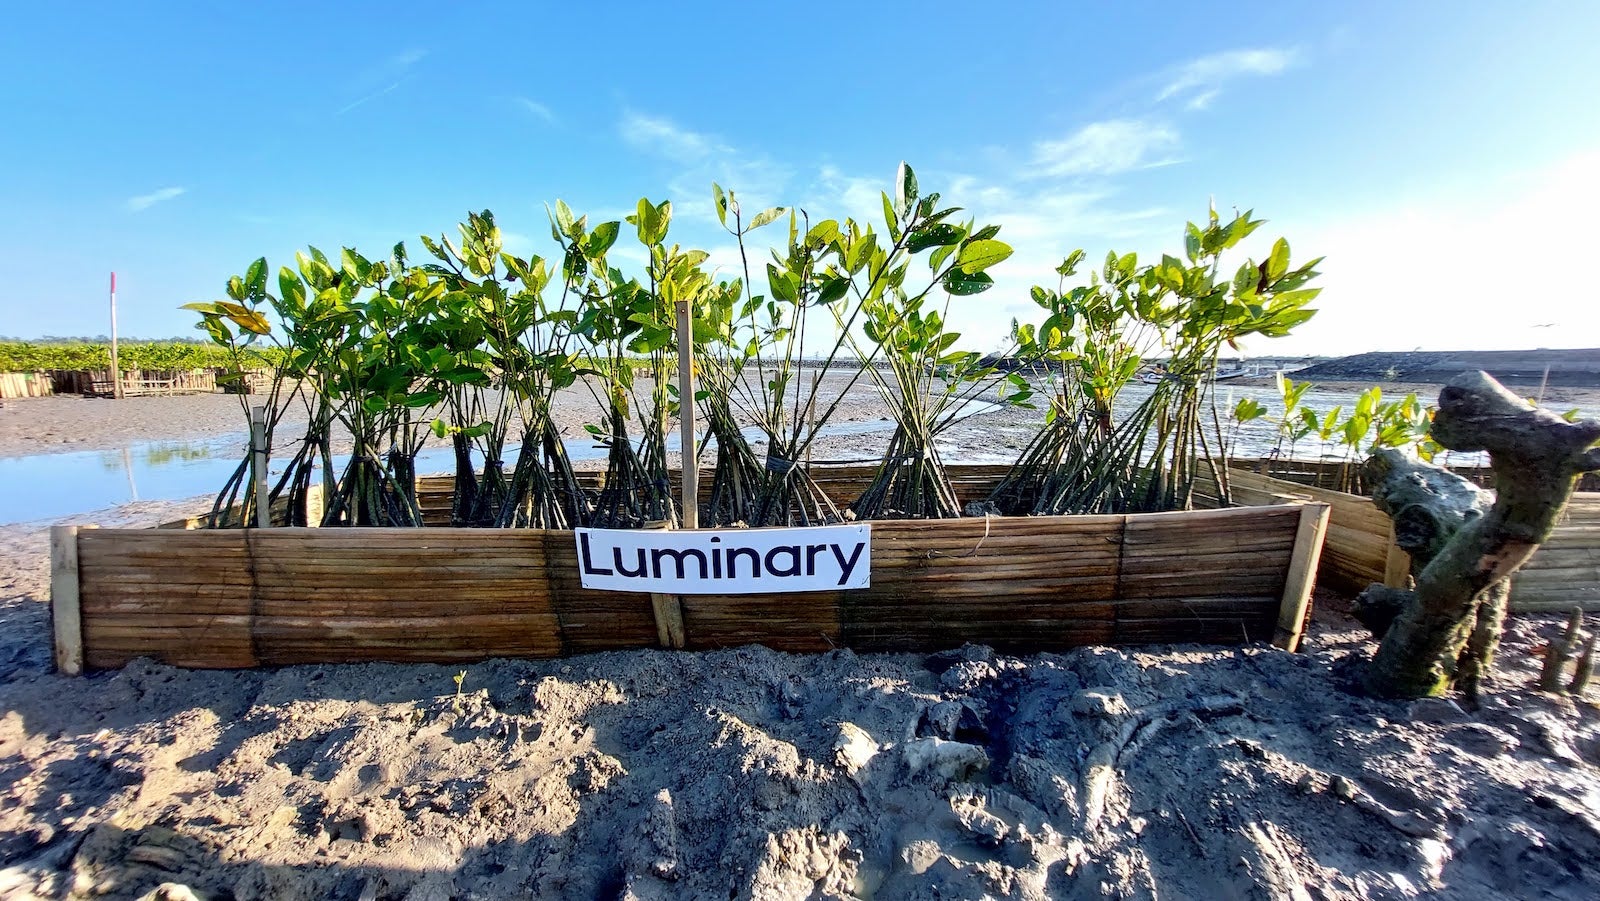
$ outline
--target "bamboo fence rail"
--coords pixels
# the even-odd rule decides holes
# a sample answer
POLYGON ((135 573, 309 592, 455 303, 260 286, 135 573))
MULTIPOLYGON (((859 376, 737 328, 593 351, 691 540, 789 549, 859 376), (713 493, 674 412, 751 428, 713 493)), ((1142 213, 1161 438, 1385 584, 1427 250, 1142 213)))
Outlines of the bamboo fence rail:
MULTIPOLYGON (((1329 506, 1331 512, 1319 577, 1322 583, 1346 591, 1358 591, 1375 582, 1404 588, 1409 572, 1409 557, 1394 544, 1392 522, 1366 497, 1322 489, 1233 468, 1229 477, 1236 493, 1240 489, 1296 494, 1329 506)), ((1576 607, 1600 611, 1600 492, 1575 492, 1556 531, 1512 579, 1510 606, 1516 612, 1564 612, 1576 607)))
MULTIPOLYGON (((64 672, 118 667, 141 655, 181 666, 226 668, 366 660, 463 662, 498 656, 542 657, 663 645, 702 649, 757 643, 782 650, 930 651, 970 641, 1017 653, 1092 644, 1270 641, 1293 650, 1302 634, 1328 513, 1324 504, 1294 503, 1181 513, 874 522, 871 587, 857 591, 783 594, 658 596, 581 588, 572 532, 486 529, 261 529, 53 530, 53 610, 57 663, 64 672)), ((962 472, 958 483, 980 498, 1005 469, 962 472)), ((838 472, 830 483, 852 486, 870 476, 838 472)))

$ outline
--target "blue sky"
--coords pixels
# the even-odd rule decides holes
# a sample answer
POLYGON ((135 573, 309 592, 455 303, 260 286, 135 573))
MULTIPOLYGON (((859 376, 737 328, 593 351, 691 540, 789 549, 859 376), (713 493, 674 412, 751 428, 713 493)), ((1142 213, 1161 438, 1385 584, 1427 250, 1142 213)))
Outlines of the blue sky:
POLYGON ((493 208, 515 251, 549 253, 544 204, 559 197, 594 219, 621 217, 641 194, 675 201, 674 239, 732 259, 711 217, 710 181, 738 190, 749 205, 800 204, 816 218, 877 215, 877 196, 902 158, 916 166, 923 186, 995 223, 1017 250, 990 293, 957 302, 955 317, 980 350, 996 346, 1012 316, 1031 314, 1025 295, 1069 249, 1177 251, 1184 221, 1204 215, 1208 199, 1267 217, 1261 237, 1288 236, 1297 258, 1326 254, 1322 314, 1289 340, 1253 342, 1250 353, 1344 353, 1372 349, 1600 346, 1600 299, 1582 264, 1591 257, 1600 199, 1600 3, 1105 4, 1029 3, 593 4, 387 4, 29 4, 8 13, 0 51, 0 335, 103 334, 107 271, 118 270, 121 332, 145 338, 193 333, 182 303, 219 297, 225 280, 257 256, 288 264, 296 247, 353 245, 379 257, 396 241, 451 230, 468 209, 493 208))

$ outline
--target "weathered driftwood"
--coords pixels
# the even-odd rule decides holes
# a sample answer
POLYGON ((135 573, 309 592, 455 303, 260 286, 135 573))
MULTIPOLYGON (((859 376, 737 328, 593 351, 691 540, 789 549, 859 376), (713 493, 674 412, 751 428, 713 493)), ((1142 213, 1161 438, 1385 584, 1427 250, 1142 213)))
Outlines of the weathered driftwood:
POLYGON ((1505 582, 1552 532, 1582 472, 1600 469, 1600 421, 1571 422, 1525 403, 1482 371, 1458 376, 1441 391, 1431 436, 1444 447, 1460 451, 1488 451, 1496 480, 1496 501, 1485 513, 1471 517, 1472 504, 1435 482, 1446 494, 1430 502, 1426 483, 1410 465, 1393 469, 1378 493, 1404 515, 1406 529, 1415 532, 1409 539, 1434 550, 1432 558, 1414 568, 1415 587, 1398 598, 1404 604, 1385 634, 1365 677, 1366 689, 1382 696, 1417 697, 1440 694, 1456 685, 1471 690, 1490 665, 1505 616, 1505 582))
MULTIPOLYGON (((1403 584, 1371 585, 1356 598, 1353 615, 1381 639, 1413 596, 1406 586, 1426 568, 1461 527, 1481 517, 1492 505, 1494 496, 1470 481, 1448 470, 1412 459, 1395 450, 1383 450, 1368 460, 1364 480, 1373 487, 1372 505, 1391 519, 1394 544, 1409 557, 1409 575, 1403 584)), ((1496 582, 1495 591, 1504 587, 1496 582)))

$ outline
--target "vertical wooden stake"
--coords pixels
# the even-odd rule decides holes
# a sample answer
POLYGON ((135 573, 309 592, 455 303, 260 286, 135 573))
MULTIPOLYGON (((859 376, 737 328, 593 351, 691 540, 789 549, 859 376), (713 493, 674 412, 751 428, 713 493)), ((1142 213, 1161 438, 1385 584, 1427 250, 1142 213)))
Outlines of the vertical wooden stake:
POLYGON ((1404 589, 1409 587, 1410 577, 1410 556, 1396 545, 1392 520, 1389 527, 1383 583, 1386 587, 1404 589))
POLYGON ((1292 652, 1297 650, 1301 640, 1310 608, 1311 597, 1330 514, 1330 506, 1322 503, 1308 503, 1302 505, 1273 643, 1277 647, 1292 652))
POLYGON ((698 529, 698 466, 695 437, 695 382, 693 374, 693 341, 690 305, 687 300, 675 302, 678 338, 681 474, 683 529, 698 529))
POLYGON ((268 454, 266 444, 266 408, 262 406, 252 406, 250 416, 253 478, 255 488, 256 526, 260 528, 268 528, 271 524, 270 500, 268 496, 267 480, 268 454))
POLYGON ((52 526, 51 533, 51 613, 55 665, 58 671, 67 675, 80 675, 83 668, 83 646, 78 559, 78 526, 52 526))
MULTIPOLYGON (((686 645, 686 626, 684 618, 681 595, 653 593, 650 595, 654 620, 657 627, 659 645, 664 648, 683 649, 686 645)), ((644 529, 667 529, 671 527, 668 521, 646 523, 644 529)))

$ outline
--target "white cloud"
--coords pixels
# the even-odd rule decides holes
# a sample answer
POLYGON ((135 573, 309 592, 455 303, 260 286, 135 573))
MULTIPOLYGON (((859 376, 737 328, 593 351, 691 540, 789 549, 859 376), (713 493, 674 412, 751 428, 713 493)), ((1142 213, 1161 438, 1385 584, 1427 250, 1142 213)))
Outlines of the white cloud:
POLYGON ((1110 175, 1132 170, 1170 164, 1177 161, 1171 155, 1180 146, 1179 134, 1169 126, 1143 120, 1117 119, 1092 123, 1061 140, 1036 142, 1033 148, 1034 175, 1060 176, 1110 175))
POLYGON ((186 193, 186 188, 180 187, 168 187, 147 194, 135 196, 127 199, 126 204, 127 210, 131 212, 139 212, 147 209, 159 203, 176 198, 186 193))
POLYGON ((619 130, 625 141, 636 148, 683 163, 694 163, 716 154, 733 154, 734 150, 713 137, 680 126, 665 118, 646 115, 629 110, 624 113, 619 130))
POLYGON ((1324 222, 1278 220, 1260 230, 1288 236, 1297 261, 1325 255, 1318 316, 1286 340, 1253 342, 1257 353, 1293 352, 1339 354, 1378 350, 1446 350, 1551 347, 1593 347, 1600 343, 1600 303, 1593 285, 1570 267, 1592 257, 1592 212, 1600 206, 1600 152, 1599 148, 1498 183, 1480 185, 1477 195, 1466 200, 1421 198, 1324 222))
POLYGON ((392 56, 388 61, 388 65, 400 69, 406 69, 420 61, 427 56, 427 51, 419 48, 414 48, 392 56))
POLYGON ((738 193, 746 210, 758 210, 767 206, 784 204, 793 171, 763 155, 752 155, 732 146, 717 136, 692 130, 664 117, 654 116, 626 110, 618 125, 619 133, 627 144, 642 152, 661 158, 679 167, 667 181, 668 195, 674 202, 674 215, 704 223, 716 221, 711 201, 711 184, 715 182, 738 193))
POLYGON ((512 98, 514 102, 524 110, 547 123, 555 122, 555 116, 548 106, 526 97, 519 96, 512 98))
POLYGON ((1164 77, 1164 85, 1154 99, 1158 102, 1182 98, 1188 108, 1194 110, 1203 109, 1218 96, 1226 83, 1245 76, 1267 76, 1279 74, 1299 61, 1298 50, 1265 48, 1221 52, 1198 58, 1175 68, 1164 77))

